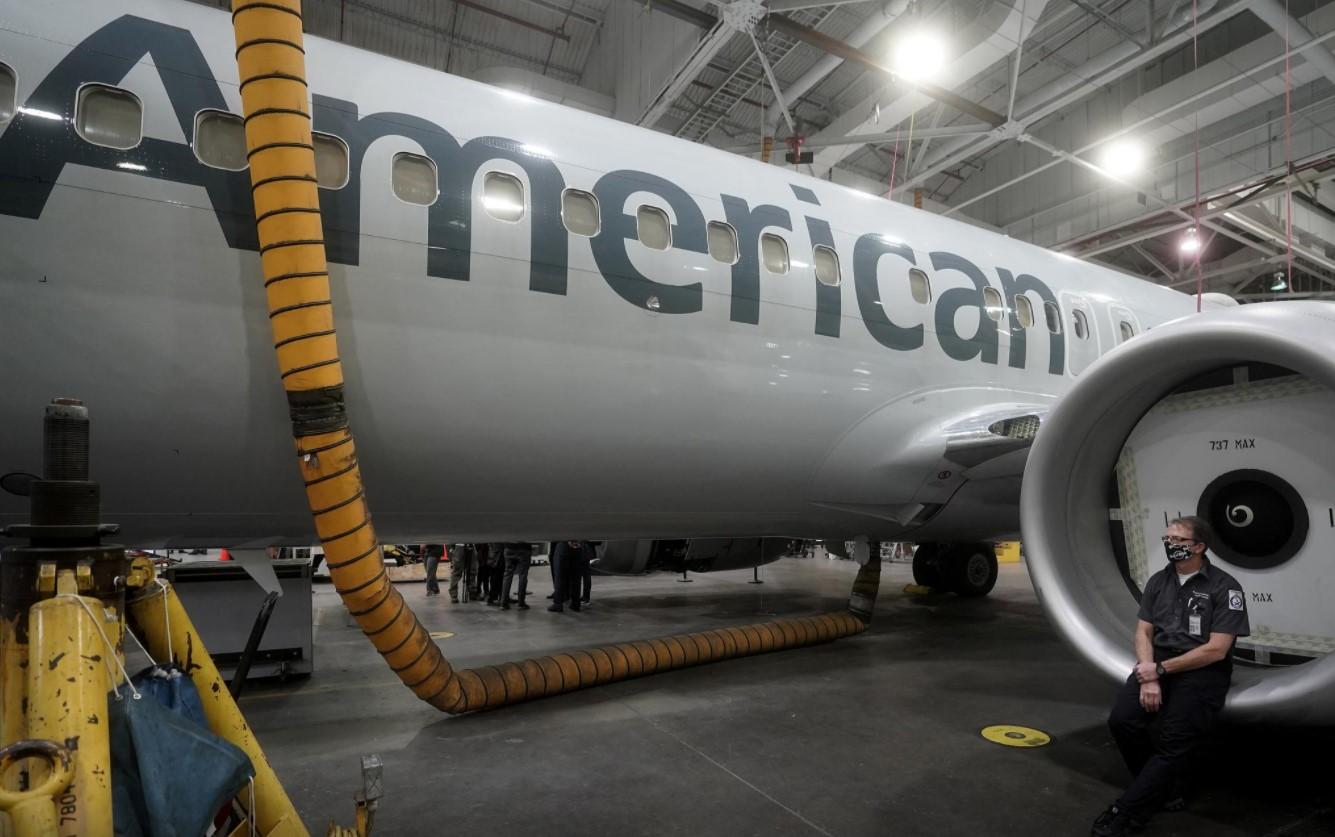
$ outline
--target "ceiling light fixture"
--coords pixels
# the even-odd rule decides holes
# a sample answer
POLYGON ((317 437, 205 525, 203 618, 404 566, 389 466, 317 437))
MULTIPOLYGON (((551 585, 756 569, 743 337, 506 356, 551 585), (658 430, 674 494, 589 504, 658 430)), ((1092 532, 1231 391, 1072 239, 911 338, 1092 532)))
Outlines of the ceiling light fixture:
POLYGON ((1125 177, 1139 172, 1143 166, 1146 158, 1145 148, 1137 141, 1130 139, 1121 139, 1112 142, 1102 148, 1100 155, 1100 166, 1107 172, 1115 177, 1125 177))
POLYGON ((934 79, 944 67, 946 62, 946 49, 944 41, 933 33, 921 29, 907 35, 899 41, 895 49, 893 59, 893 68, 896 74, 909 82, 926 81, 934 79))

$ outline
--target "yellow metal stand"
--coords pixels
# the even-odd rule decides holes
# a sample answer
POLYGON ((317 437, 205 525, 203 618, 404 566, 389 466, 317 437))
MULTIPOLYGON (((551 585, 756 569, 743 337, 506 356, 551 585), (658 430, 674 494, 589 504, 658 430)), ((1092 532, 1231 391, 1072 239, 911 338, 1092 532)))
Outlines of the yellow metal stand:
MULTIPOLYGON (((27 673, 28 733, 33 739, 63 742, 73 752, 74 780, 55 797, 60 837, 109 837, 113 834, 111 784, 108 704, 109 678, 107 672, 111 657, 118 656, 116 647, 102 638, 108 635, 106 612, 100 600, 79 596, 74 570, 61 570, 56 581, 56 596, 34 604, 29 612, 30 661, 27 673)), ((35 784, 46 780, 34 770, 31 781, 35 784)), ((119 623, 119 616, 112 610, 111 625, 119 623)))
MULTIPOLYGON (((141 557, 128 562, 123 548, 100 542, 116 528, 99 522, 99 486, 88 478, 88 415, 77 401, 59 400, 48 407, 44 437, 46 476, 31 483, 31 524, 9 526, 3 534, 27 540, 27 545, 6 547, 0 555, 0 837, 112 837, 114 829, 108 692, 117 700, 140 699, 126 673, 121 648, 126 629, 125 610, 128 591, 130 613, 146 640, 146 649, 155 659, 176 661, 198 689, 210 731, 246 752, 254 770, 253 789, 234 800, 249 817, 231 833, 239 837, 303 837, 308 834, 171 586, 157 579, 151 562, 141 557)), ((379 759, 362 760, 366 786, 357 799, 357 827, 349 831, 330 826, 331 834, 366 837, 380 794, 379 759)))
MULTIPOLYGON (((235 702, 226 683, 213 662, 174 590, 169 583, 157 579, 148 559, 134 558, 128 582, 138 588, 131 590, 128 605, 130 615, 151 657, 160 660, 175 660, 192 681, 199 693, 210 730, 239 748, 249 757, 255 771, 253 816, 260 834, 277 836, 309 834, 235 702)), ((250 799, 242 799, 242 806, 248 810, 250 799)))

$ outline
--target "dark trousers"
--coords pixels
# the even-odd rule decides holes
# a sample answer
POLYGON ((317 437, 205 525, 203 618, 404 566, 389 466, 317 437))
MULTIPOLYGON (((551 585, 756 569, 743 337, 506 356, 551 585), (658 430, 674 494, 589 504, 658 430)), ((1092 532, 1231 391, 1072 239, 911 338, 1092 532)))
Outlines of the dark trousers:
POLYGON ((1163 704, 1157 713, 1146 712, 1139 703, 1140 684, 1133 676, 1120 688, 1108 720, 1110 731, 1134 779, 1116 805, 1137 820, 1146 821, 1161 807, 1180 780, 1184 766, 1195 749, 1212 729, 1224 704, 1230 681, 1229 671, 1203 669, 1169 676, 1163 679, 1163 704))
POLYGON ((553 598, 556 604, 562 604, 568 601, 574 606, 578 606, 580 600, 581 586, 585 573, 589 572, 589 561, 580 552, 562 549, 554 555, 555 594, 553 598))
POLYGON ((439 584, 436 576, 439 564, 443 560, 441 556, 430 553, 425 556, 426 589, 431 592, 438 594, 440 591, 439 584))
POLYGON ((482 567, 482 571, 486 577, 485 582, 487 601, 499 601, 505 571, 503 558, 497 557, 491 565, 482 567))
POLYGON ((523 556, 506 556, 501 600, 503 604, 509 600, 513 579, 518 578, 517 598, 520 603, 524 602, 527 589, 528 575, 531 563, 531 555, 523 556))
POLYGON ((465 594, 471 600, 479 599, 478 576, 478 559, 476 551, 469 547, 456 547, 450 556, 451 574, 449 585, 449 591, 452 600, 457 600, 460 581, 465 581, 465 594))

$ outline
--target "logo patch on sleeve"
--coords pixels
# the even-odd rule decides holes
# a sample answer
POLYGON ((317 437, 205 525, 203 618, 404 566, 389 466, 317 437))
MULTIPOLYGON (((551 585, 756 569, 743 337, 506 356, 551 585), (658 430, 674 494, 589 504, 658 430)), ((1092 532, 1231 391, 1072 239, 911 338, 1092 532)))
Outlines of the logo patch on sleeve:
POLYGON ((1242 591, 1238 590, 1230 590, 1228 596, 1228 605, 1230 610, 1237 611, 1244 611, 1244 596, 1242 591))

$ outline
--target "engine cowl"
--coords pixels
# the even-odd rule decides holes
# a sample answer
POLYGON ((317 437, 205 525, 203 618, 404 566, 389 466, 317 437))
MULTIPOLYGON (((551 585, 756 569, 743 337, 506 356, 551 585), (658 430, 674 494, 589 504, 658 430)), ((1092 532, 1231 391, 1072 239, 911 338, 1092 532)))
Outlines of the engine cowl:
POLYGON ((1050 414, 1032 448, 1023 480, 1021 516, 1029 570, 1040 601, 1066 641, 1094 666, 1121 682, 1135 663, 1132 644, 1137 598, 1146 577, 1166 564, 1159 538, 1171 516, 1198 515, 1210 519, 1218 535, 1211 559, 1235 576, 1247 592, 1252 635, 1239 642, 1226 712, 1236 720, 1335 724, 1335 719, 1335 549, 1335 435, 1328 429, 1335 410, 1335 305, 1314 301, 1264 304, 1203 313, 1157 327, 1090 366, 1050 414), (1251 381, 1247 369, 1266 371, 1266 380, 1251 381))

